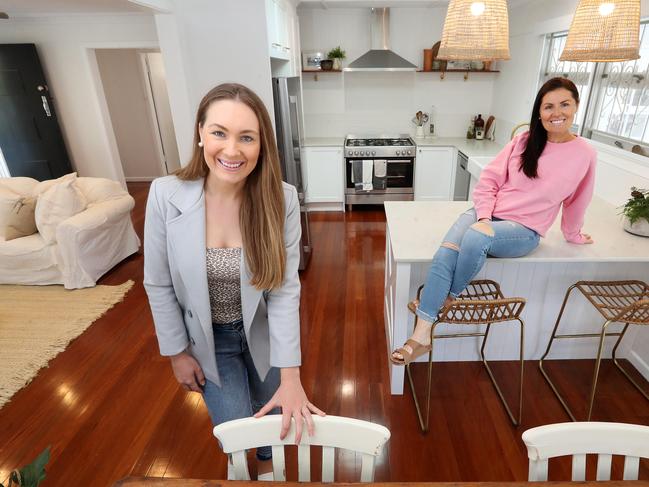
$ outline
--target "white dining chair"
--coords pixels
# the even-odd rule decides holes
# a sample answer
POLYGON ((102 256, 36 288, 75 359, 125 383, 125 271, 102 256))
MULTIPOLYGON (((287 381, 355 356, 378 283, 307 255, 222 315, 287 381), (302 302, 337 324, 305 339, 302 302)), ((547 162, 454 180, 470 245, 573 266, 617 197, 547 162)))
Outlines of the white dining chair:
MULTIPOLYGON (((321 417, 313 415, 315 430, 314 435, 309 437, 305 423, 300 444, 298 446, 298 482, 311 482, 310 465, 310 446, 322 446, 322 482, 334 482, 334 461, 336 448, 351 450, 362 454, 362 461, 360 482, 373 482, 376 458, 381 452, 383 446, 390 437, 390 431, 384 426, 357 419, 334 416, 321 417)), ((286 481, 285 466, 284 445, 295 445, 295 420, 293 420, 288 434, 284 440, 279 439, 282 415, 268 415, 261 418, 246 418, 226 422, 214 427, 213 432, 220 443, 223 450, 232 460, 235 480, 250 480, 245 450, 267 445, 272 447, 273 476, 275 481, 286 481)))
POLYGON ((639 458, 649 458, 649 426, 620 423, 602 422, 572 422, 545 425, 529 429, 522 434, 522 438, 527 448, 529 460, 528 481, 546 481, 548 473, 548 459, 556 457, 572 455, 572 481, 585 481, 586 454, 598 454, 596 480, 610 480, 612 455, 625 455, 623 476, 623 480, 638 480, 639 458))

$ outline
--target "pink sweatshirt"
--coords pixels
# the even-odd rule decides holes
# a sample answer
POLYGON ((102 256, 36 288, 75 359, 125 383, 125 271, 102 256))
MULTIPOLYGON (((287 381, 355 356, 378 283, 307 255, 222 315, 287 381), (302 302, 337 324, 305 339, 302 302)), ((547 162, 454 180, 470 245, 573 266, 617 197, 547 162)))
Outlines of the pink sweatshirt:
POLYGON ((585 212, 593 194, 597 153, 584 139, 578 136, 571 141, 563 143, 548 143, 538 161, 538 177, 533 179, 526 176, 520 168, 521 155, 524 150, 529 131, 514 138, 483 170, 473 192, 473 198, 478 219, 495 217, 520 223, 544 236, 555 220, 561 206, 563 204, 561 229, 567 241, 580 244, 586 240, 581 233, 585 212))

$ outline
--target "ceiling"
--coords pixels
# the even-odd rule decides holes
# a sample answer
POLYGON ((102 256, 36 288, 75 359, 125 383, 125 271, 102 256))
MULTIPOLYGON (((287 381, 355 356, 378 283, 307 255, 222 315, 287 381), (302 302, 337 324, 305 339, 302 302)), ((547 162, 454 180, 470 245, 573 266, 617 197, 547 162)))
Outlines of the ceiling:
MULTIPOLYGON (((115 13, 151 13, 151 9, 134 4, 128 0, 0 0, 0 10, 8 13, 10 17, 22 17, 51 15, 115 13)), ((431 7, 447 5, 448 0, 319 0, 290 0, 293 4, 297 4, 301 7, 312 8, 370 7, 431 7)), ((513 7, 526 3, 532 0, 508 0, 508 4, 513 7)))
POLYGON ((150 9, 136 5, 127 0, 0 0, 0 11, 6 12, 11 17, 36 16, 55 14, 55 15, 76 14, 117 13, 135 13, 150 12, 150 9))

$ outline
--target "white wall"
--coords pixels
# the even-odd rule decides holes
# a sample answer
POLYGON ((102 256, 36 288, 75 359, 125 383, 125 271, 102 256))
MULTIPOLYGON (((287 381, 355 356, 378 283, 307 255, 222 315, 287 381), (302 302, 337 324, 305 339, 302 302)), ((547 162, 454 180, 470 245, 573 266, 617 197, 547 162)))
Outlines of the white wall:
POLYGON ((83 176, 104 177, 123 182, 123 175, 107 112, 98 95, 96 64, 91 48, 109 47, 157 47, 157 40, 153 18, 147 15, 97 15, 90 16, 74 15, 45 18, 19 18, 3 20, 0 32, 0 43, 35 43, 37 48, 59 118, 61 127, 73 167, 83 176))
POLYGON ((273 104, 265 6, 264 0, 221 0, 217 2, 210 0, 172 0, 173 13, 156 15, 156 25, 166 72, 169 96, 181 162, 188 160, 192 150, 195 111, 202 97, 213 87, 223 82, 236 82, 246 85, 260 96, 273 118, 273 104))
POLYGON ((105 95, 126 181, 150 180, 163 175, 161 164, 157 150, 157 129, 153 125, 146 96, 144 75, 139 51, 132 49, 96 49, 96 56, 105 95))
MULTIPOLYGON (((429 112, 434 104, 436 133, 443 136, 464 136, 472 116, 481 113, 486 120, 492 109, 492 93, 499 74, 472 73, 465 82, 461 73, 447 73, 445 80, 440 80, 440 73, 386 72, 349 72, 345 73, 320 73, 316 75, 303 72, 304 113, 306 137, 331 136, 342 136, 349 133, 359 134, 397 132, 415 132, 411 120, 418 110, 429 112)), ((327 51, 339 44, 347 52, 346 65, 370 49, 370 8, 298 8, 302 51, 327 51)), ((441 36, 446 10, 442 8, 390 8, 390 45, 393 51, 421 68, 423 63, 423 49, 431 47, 441 36)))

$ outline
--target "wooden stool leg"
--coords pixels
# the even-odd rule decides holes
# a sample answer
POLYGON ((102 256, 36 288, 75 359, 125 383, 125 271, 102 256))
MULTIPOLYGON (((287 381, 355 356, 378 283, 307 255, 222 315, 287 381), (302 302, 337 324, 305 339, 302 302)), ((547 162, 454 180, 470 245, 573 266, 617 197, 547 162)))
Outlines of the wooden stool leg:
POLYGON ((638 384, 618 362, 616 355, 617 349, 621 341, 627 330, 629 323, 626 323, 617 340, 612 350, 612 358, 615 365, 635 387, 648 401, 649 399, 649 394, 643 390, 639 383, 638 384))

